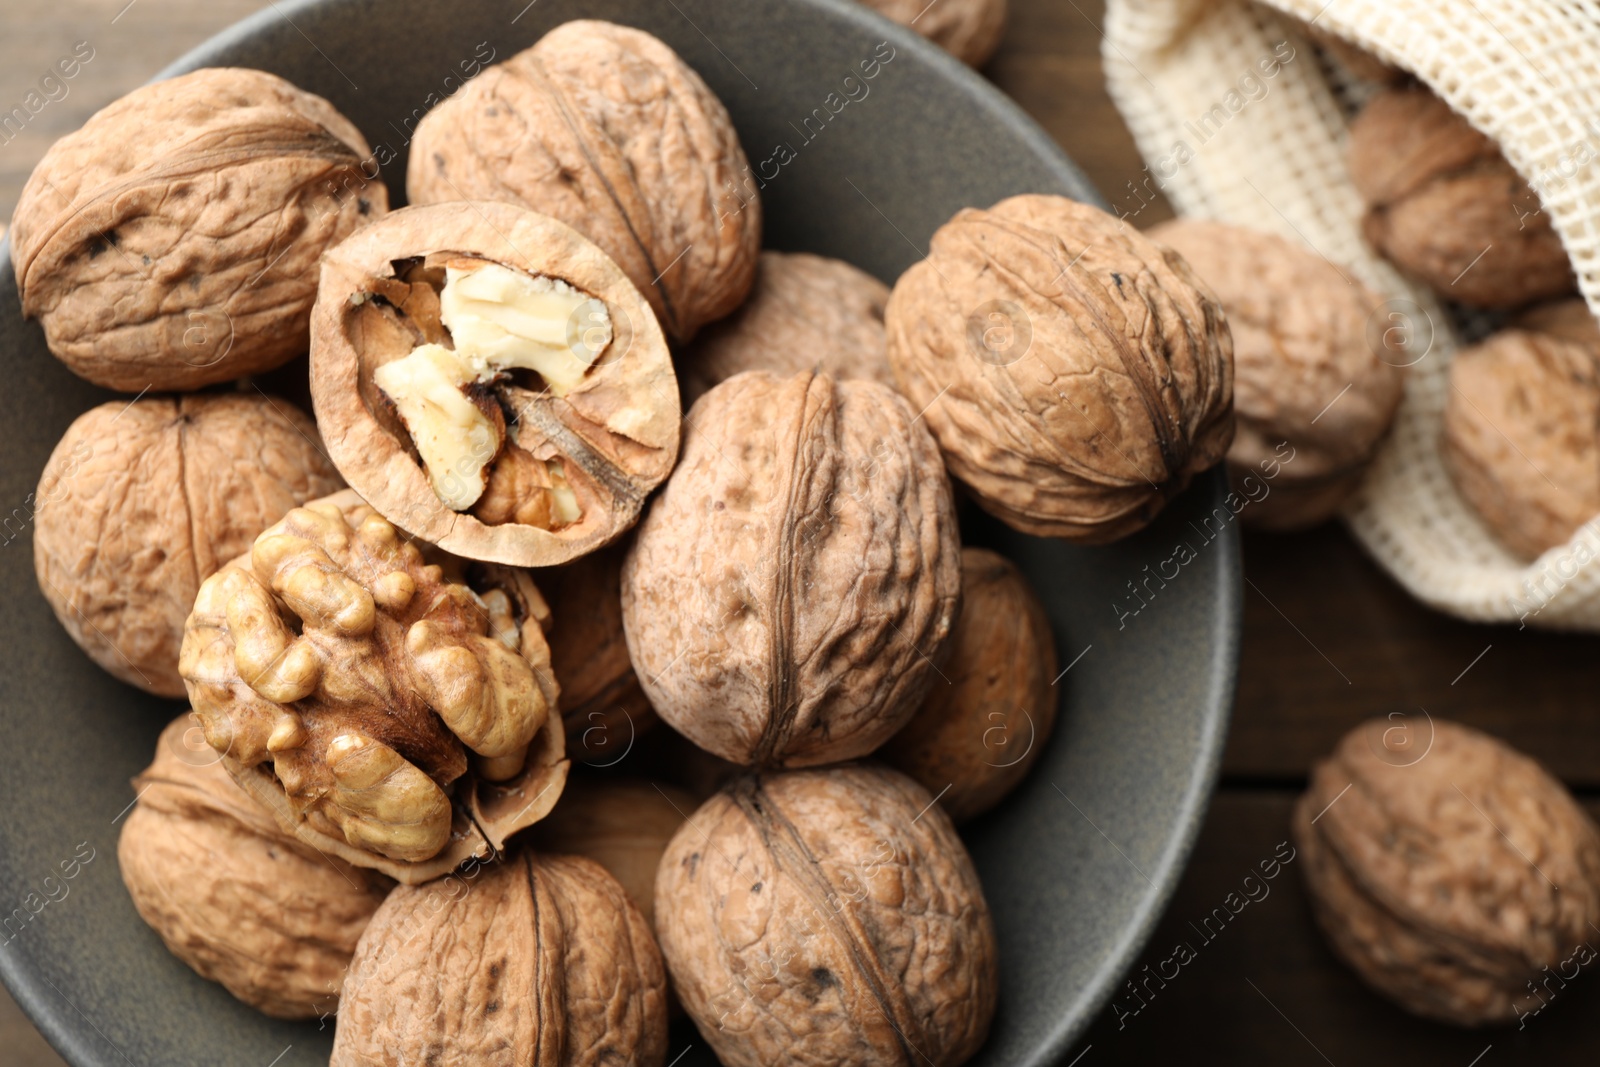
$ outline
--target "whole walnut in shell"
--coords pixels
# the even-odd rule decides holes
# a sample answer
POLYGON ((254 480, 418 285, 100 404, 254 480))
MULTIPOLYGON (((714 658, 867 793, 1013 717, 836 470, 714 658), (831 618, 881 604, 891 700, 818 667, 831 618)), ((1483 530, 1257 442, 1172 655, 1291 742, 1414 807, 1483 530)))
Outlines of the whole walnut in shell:
POLYGON ((844 261, 809 254, 763 251, 751 295, 736 313, 704 330, 682 360, 680 373, 686 402, 691 403, 717 383, 745 370, 765 370, 782 375, 813 370, 839 378, 871 379, 895 388, 894 374, 888 362, 883 317, 890 290, 880 281, 844 261))
POLYGON ((177 666, 185 621, 202 581, 249 546, 257 534, 296 505, 339 489, 340 478, 324 456, 312 420, 287 403, 258 393, 144 398, 101 405, 78 417, 58 444, 43 470, 35 496, 34 564, 40 588, 69 635, 98 664, 118 678, 159 696, 178 697, 186 692, 177 666))
POLYGON ((1222 302, 1233 338, 1235 435, 1227 457, 1232 481, 1252 502, 1240 515, 1245 522, 1273 529, 1299 529, 1329 519, 1357 487, 1391 426, 1403 394, 1404 351, 1390 352, 1371 344, 1372 318, 1382 299, 1324 258, 1285 238, 1221 223, 1181 219, 1151 229, 1148 236, 1180 254, 1222 302))
POLYGON ((330 1067, 399 1067, 411 1064, 535 1064, 551 1067, 612 1064, 662 1067, 667 1047, 666 981, 660 953, 645 921, 617 881, 590 859, 522 851, 461 876, 396 889, 380 908, 358 946, 346 981, 330 1067))
POLYGON ((529 49, 487 69, 417 124, 407 176, 408 201, 420 205, 459 200, 499 200, 521 205, 561 220, 601 247, 645 295, 667 334, 682 342, 690 339, 701 325, 734 311, 751 287, 760 245, 761 209, 748 164, 727 111, 699 77, 672 49, 648 33, 601 21, 580 19, 557 27, 529 49))
POLYGON ((962 552, 962 602, 950 642, 949 656, 924 703, 907 725, 884 746, 879 755, 939 797, 940 803, 955 822, 963 822, 992 808, 1024 779, 1051 735, 1057 710, 1055 641, 1043 605, 1016 566, 990 550, 968 547, 962 552))
POLYGON ((903 390, 938 439, 951 473, 967 485, 983 508, 1020 531, 1088 543, 1107 543, 1142 528, 1196 475, 1224 457, 1232 438, 1232 343, 1221 307, 1181 258, 1097 208, 1054 196, 1011 197, 988 210, 964 209, 934 234, 928 257, 905 272, 895 286, 887 310, 890 358, 903 390))
POLYGON ((352 487, 391 522, 457 555, 520 566, 544 566, 564 562, 614 541, 636 521, 646 495, 670 472, 677 455, 680 415, 677 387, 664 337, 640 294, 605 253, 564 224, 512 205, 484 202, 401 209, 360 232, 324 256, 312 334, 311 384, 316 414, 332 458, 352 487))
POLYGON ((568 771, 555 683, 541 626, 548 611, 526 572, 497 567, 464 567, 466 582, 453 580, 349 490, 293 510, 202 585, 187 626, 179 666, 208 741, 246 791, 273 812, 286 831, 322 851, 414 884, 503 848, 506 837, 543 817, 558 799, 568 771))
POLYGON ((662 860, 656 883, 657 930, 677 996, 723 1064, 733 1067, 811 1062, 853 1067, 914 1063, 954 1067, 972 1056, 986 1036, 996 1003, 996 945, 990 915, 973 865, 948 818, 924 789, 896 771, 859 765, 741 777, 699 809, 676 835, 662 860))
POLYGON ((387 209, 387 194, 362 134, 326 101, 264 71, 236 68, 206 69, 141 87, 102 110, 51 148, 23 188, 13 220, 11 252, 24 315, 41 321, 51 351, 79 375, 101 386, 128 391, 189 389, 271 369, 303 353, 316 285, 316 264, 323 251, 387 209))
POLYGON ((326 856, 282 833, 269 813, 240 789, 204 740, 192 714, 184 714, 163 730, 152 765, 133 781, 139 800, 122 826, 117 855, 122 877, 141 917, 156 930, 171 951, 201 975, 225 986, 235 997, 278 1018, 307 1018, 332 1013, 359 936, 394 884, 387 877, 326 856))
POLYGON ((1315 913, 1335 952, 1370 985, 1415 1014, 1464 1026, 1508 1022, 1544 1003, 1533 992, 1544 967, 1555 968, 1592 939, 1600 916, 1600 831, 1565 789, 1535 762, 1476 730, 1440 720, 1401 724, 1379 719, 1364 724, 1343 738, 1332 756, 1315 767, 1310 787, 1296 807, 1293 827, 1315 913))
POLYGON ((914 30, 971 66, 980 67, 992 56, 1003 36, 1007 13, 1007 0, 944 0, 931 4, 921 0, 863 0, 864 4, 890 19, 914 30))
POLYGON ((738 764, 801 766, 852 758, 873 751, 909 718, 927 691, 956 613, 960 585, 959 544, 950 488, 934 443, 902 397, 884 385, 805 373, 787 377, 756 371, 738 375, 708 392, 689 413, 682 460, 641 524, 623 571, 622 605, 628 645, 647 695, 661 717, 700 747, 738 764))
POLYGON ((1512 308, 1574 292, 1576 282, 1568 255, 1535 194, 1491 140, 1425 87, 1388 88, 1374 97, 1357 116, 1349 128, 1348 160, 1351 176, 1367 207, 1363 228, 1367 241, 1379 252, 1450 300, 1485 308, 1512 308))
MULTIPOLYGON (((1547 334, 1533 318, 1526 328, 1508 328, 1456 354, 1450 368, 1451 388, 1444 415, 1442 444, 1446 467, 1459 491, 1493 534, 1512 553, 1530 559, 1568 541, 1581 525, 1600 514, 1600 332, 1588 317, 1590 338, 1585 342, 1582 330, 1547 334)), ((1551 329, 1562 330, 1560 322, 1550 322, 1551 329)))

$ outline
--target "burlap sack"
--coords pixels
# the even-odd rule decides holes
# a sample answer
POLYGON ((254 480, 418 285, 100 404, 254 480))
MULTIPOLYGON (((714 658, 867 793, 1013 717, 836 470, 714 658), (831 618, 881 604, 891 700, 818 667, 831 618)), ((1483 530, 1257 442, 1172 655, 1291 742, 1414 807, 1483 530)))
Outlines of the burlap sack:
POLYGON ((1306 29, 1341 38, 1416 76, 1499 144, 1509 160, 1538 192, 1570 255, 1589 307, 1600 312, 1600 4, 1590 0, 1228 0, 1109 0, 1103 49, 1109 88, 1148 162, 1148 177, 1111 194, 1112 206, 1134 223, 1152 188, 1162 188, 1179 212, 1272 230, 1300 240, 1391 298, 1375 327, 1409 331, 1418 346, 1394 432, 1344 517, 1361 542, 1418 599, 1464 618, 1600 631, 1600 517, 1573 538, 1528 566, 1499 547, 1453 488, 1438 443, 1452 357, 1465 324, 1451 320, 1427 290, 1410 285, 1361 241, 1361 205, 1344 162, 1347 121, 1363 98, 1363 87, 1306 29))

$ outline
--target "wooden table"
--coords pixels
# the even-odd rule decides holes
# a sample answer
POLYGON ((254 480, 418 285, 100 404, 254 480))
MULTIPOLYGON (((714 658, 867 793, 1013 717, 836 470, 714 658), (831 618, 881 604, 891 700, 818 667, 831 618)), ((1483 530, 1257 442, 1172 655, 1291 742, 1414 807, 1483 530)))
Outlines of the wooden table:
MULTIPOLYGON (((1287 836, 1288 812, 1311 766, 1351 726, 1369 716, 1397 711, 1456 719, 1493 732, 1546 763, 1599 811, 1600 719, 1593 710, 1596 639, 1459 623, 1413 602, 1335 523, 1302 534, 1245 536, 1246 604, 1239 694, 1221 784, 1187 875, 1134 974, 1157 968, 1179 941, 1196 941, 1189 924, 1205 917, 1287 836)), ((1522 1031, 1466 1032, 1416 1020, 1369 993, 1331 956, 1313 926, 1297 872, 1271 882, 1271 895, 1247 908, 1170 981, 1138 1000, 1125 993, 1074 1051, 1083 1067, 1099 1064, 1406 1064, 1491 1067, 1520 1062, 1568 1063, 1600 1044, 1583 1031, 1600 1007, 1600 979, 1580 977, 1522 1031)), ((46 105, 14 141, 0 136, 0 218, 8 218, 24 179, 51 142, 205 36, 262 5, 256 0, 8 0, 0 42, 0 113, 16 105, 56 59, 88 40, 96 51, 64 98, 46 105)), ((1104 92, 1099 57, 1102 0, 1015 0, 1006 42, 987 72, 1063 145, 1113 203, 1142 172, 1132 141, 1104 92)), ((0 992, 0 1060, 19 1067, 61 1063, 0 992)), ((1141 213, 1142 225, 1171 215, 1163 202, 1141 213)))

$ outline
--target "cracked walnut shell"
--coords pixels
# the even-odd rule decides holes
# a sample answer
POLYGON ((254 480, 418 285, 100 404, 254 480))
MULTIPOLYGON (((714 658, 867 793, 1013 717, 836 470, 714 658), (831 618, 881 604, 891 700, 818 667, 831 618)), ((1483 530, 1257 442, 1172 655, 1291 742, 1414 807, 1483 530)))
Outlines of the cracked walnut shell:
POLYGON ((388 878, 315 851, 283 833, 269 814, 238 787, 186 712, 163 730, 152 765, 133 781, 138 801, 121 829, 117 855, 121 875, 139 913, 177 956, 203 977, 220 983, 240 1000, 276 1018, 310 1018, 332 1013, 359 936, 394 884, 388 878))
POLYGON ((184 637, 180 668, 207 739, 242 786, 300 840, 359 866, 373 867, 409 884, 445 873, 469 858, 502 850, 506 837, 543 817, 558 798, 568 770, 554 680, 540 623, 548 612, 526 572, 496 567, 464 567, 471 585, 452 579, 349 490, 294 510, 259 536, 249 551, 202 584, 184 637))
POLYGON ((1536 194, 1510 164, 1494 142, 1427 88, 1415 86, 1387 89, 1372 98, 1350 125, 1348 149, 1349 172, 1367 207, 1362 226, 1368 243, 1393 263, 1423 280, 1443 297, 1476 307, 1506 309, 1565 295, 1577 289, 1571 262, 1536 194))
POLYGON ((1272 529, 1302 529, 1332 517, 1358 485, 1386 437, 1403 395, 1405 351, 1375 350, 1369 338, 1381 298, 1322 257, 1282 237, 1217 222, 1183 219, 1164 223, 1147 232, 1152 239, 1178 252, 1221 300, 1233 337, 1235 436, 1228 453, 1229 472, 1237 486, 1250 477, 1269 486, 1266 496, 1247 493, 1253 503, 1240 515, 1246 522, 1272 529))
POLYGON ((802 766, 867 755, 905 723, 925 694, 954 620, 960 589, 959 543, 951 492, 936 446, 902 396, 880 384, 805 373, 786 378, 754 370, 736 376, 705 394, 688 415, 682 461, 642 522, 623 570, 622 603, 628 645, 646 694, 661 717, 700 747, 737 764, 802 766))
POLYGON ((407 176, 408 201, 419 206, 457 200, 499 200, 534 209, 572 226, 610 255, 649 301, 668 336, 688 341, 702 325, 735 310, 751 287, 760 246, 761 209, 748 164, 727 111, 699 77, 672 49, 646 32, 595 20, 578 20, 557 27, 532 47, 488 69, 424 117, 416 129, 407 176))
POLYGON ((35 494, 34 564, 40 588, 69 635, 95 662, 119 679, 160 696, 181 697, 185 692, 178 666, 185 621, 201 582, 249 546, 256 535, 293 507, 341 488, 340 478, 323 455, 312 420, 289 404, 259 393, 144 398, 98 406, 76 419, 51 454, 35 494))
POLYGON ((1419 723, 1377 719, 1354 729, 1314 771, 1310 787, 1296 806, 1293 825, 1315 914, 1334 951, 1370 985, 1413 1013, 1462 1026, 1510 1022, 1544 1004, 1534 991, 1545 968, 1556 968, 1591 940, 1600 921, 1600 831, 1566 790, 1537 763, 1477 730, 1438 720, 1419 723))
POLYGON ((387 194, 362 134, 326 101, 266 72, 239 68, 205 69, 141 87, 95 114, 81 129, 55 142, 23 188, 13 220, 12 257, 24 314, 41 322, 51 351, 74 372, 96 384, 125 391, 189 389, 271 369, 304 352, 315 287, 316 264, 323 251, 387 209, 387 194))
POLYGON ((607 544, 635 523, 646 495, 669 474, 677 455, 680 415, 677 386, 664 337, 638 291, 600 249, 560 222, 511 205, 484 202, 399 209, 326 254, 312 333, 311 382, 315 411, 331 456, 351 486, 392 523, 459 556, 521 566, 560 564, 607 544))
POLYGON ((540 1067, 585 1067, 611 1064, 662 1067, 667 1051, 667 988, 660 952, 643 917, 616 880, 590 859, 518 851, 500 861, 456 877, 396 889, 380 908, 358 946, 346 982, 330 1067, 402 1067, 409 1064, 536 1064, 540 1067))
POLYGON ((993 55, 1003 36, 1007 14, 1008 0, 947 0, 932 4, 922 0, 861 0, 865 5, 886 17, 915 31, 973 67, 980 67, 993 55))
POLYGON ((1232 343, 1222 309, 1182 259, 1103 211, 1059 197, 1028 194, 1007 199, 988 210, 964 209, 934 234, 927 259, 907 269, 895 286, 887 309, 890 360, 913 410, 921 410, 954 476, 969 486, 981 507, 1021 532, 1093 544, 1113 541, 1145 526, 1194 476, 1222 459, 1232 439, 1232 343))
POLYGON ((861 764, 739 778, 700 808, 677 834, 662 859, 656 885, 657 929, 676 993, 721 1062, 729 1067, 772 1067, 793 1062, 869 1067, 888 1064, 956 1067, 974 1054, 986 1036, 996 1004, 996 945, 990 914, 971 860, 947 817, 923 788, 896 771, 861 764))

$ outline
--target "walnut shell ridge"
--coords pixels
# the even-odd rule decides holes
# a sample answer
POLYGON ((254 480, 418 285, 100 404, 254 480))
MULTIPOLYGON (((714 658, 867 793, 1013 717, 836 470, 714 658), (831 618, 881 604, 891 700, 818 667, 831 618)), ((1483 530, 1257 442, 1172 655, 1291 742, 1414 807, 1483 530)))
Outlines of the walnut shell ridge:
POLYGON ((957 1067, 982 1045, 994 1011, 998 978, 993 924, 973 865, 948 818, 924 789, 896 771, 864 765, 846 766, 741 777, 701 807, 677 834, 662 859, 655 888, 658 932, 676 994, 721 1062, 731 1067, 769 1067, 796 1062, 858 1067, 887 1065, 957 1067))
POLYGON ((991 57, 1001 41, 1005 29, 1008 0, 945 0, 931 5, 921 0, 862 0, 865 5, 892 20, 914 30, 970 66, 981 67, 991 57))
POLYGON ((667 1049, 666 979, 660 953, 645 920, 619 884, 598 864, 583 857, 539 854, 520 849, 503 860, 424 885, 398 887, 379 910, 359 944, 347 978, 330 1067, 400 1067, 411 1064, 533 1064, 542 1067, 587 1067, 614 1064, 662 1067, 667 1049))
POLYGON ((531 208, 576 228, 613 258, 650 303, 667 334, 680 341, 737 307, 751 287, 760 245, 761 207, 751 172, 726 108, 671 48, 646 32, 595 20, 577 20, 558 26, 532 47, 488 69, 424 117, 416 129, 406 181, 409 203, 422 205, 459 200, 500 200, 531 208))
POLYGON ((323 452, 312 420, 286 402, 258 393, 146 398, 102 404, 76 419, 48 459, 35 494, 34 564, 40 588, 68 634, 94 661, 118 679, 160 696, 181 698, 185 691, 178 667, 184 624, 201 583, 227 561, 247 550, 258 533, 297 505, 337 490, 343 484, 323 452))
POLYGON ((266 72, 239 68, 205 69, 141 87, 95 114, 81 129, 55 142, 23 188, 12 224, 12 257, 24 314, 41 322, 51 351, 77 374, 99 385, 125 391, 189 389, 271 369, 304 352, 316 282, 316 264, 323 251, 387 209, 387 194, 364 138, 330 103, 266 72))
POLYGON ((186 712, 162 732, 152 765, 132 781, 139 799, 121 828, 117 857, 122 877, 141 917, 160 935, 171 951, 203 977, 220 983, 240 1000, 276 1018, 308 1018, 333 1014, 358 938, 394 884, 387 877, 319 853, 282 832, 270 815, 239 788, 204 740, 194 715, 186 712))
POLYGON ((951 473, 966 485, 983 508, 1021 532, 1094 544, 1112 541, 1142 528, 1197 474, 1223 459, 1233 437, 1232 339, 1219 303, 1177 254, 1162 248, 1104 211, 1059 197, 1027 195, 1004 200, 989 210, 964 209, 934 234, 927 258, 906 271, 894 286, 887 311, 890 359, 903 391, 938 439, 951 473))
POLYGON ((1249 475, 1269 490, 1240 514, 1246 522, 1271 529, 1301 529, 1331 518, 1357 487, 1386 437, 1403 395, 1405 352, 1374 351, 1368 331, 1382 298, 1312 251, 1282 237, 1221 223, 1181 218, 1148 230, 1150 238, 1178 252, 1218 297, 1226 313, 1233 340, 1235 437, 1227 455, 1230 473, 1237 487, 1249 475))
POLYGON ((627 642, 647 697, 663 719, 699 746, 737 764, 801 766, 852 758, 871 752, 906 721, 925 695, 954 621, 960 586, 959 538, 949 485, 935 445, 903 397, 884 385, 805 373, 788 377, 755 370, 735 376, 707 393, 689 413, 682 460, 638 529, 621 578, 627 642))
POLYGON ((1534 991, 1545 967, 1555 969, 1592 941, 1600 917, 1600 831, 1566 790, 1540 766, 1503 743, 1468 727, 1439 720, 1396 722, 1377 718, 1355 729, 1314 770, 1310 786, 1295 808, 1293 826, 1315 915, 1335 952, 1369 985, 1415 1014, 1460 1025, 1507 1023, 1544 1005, 1534 991))

